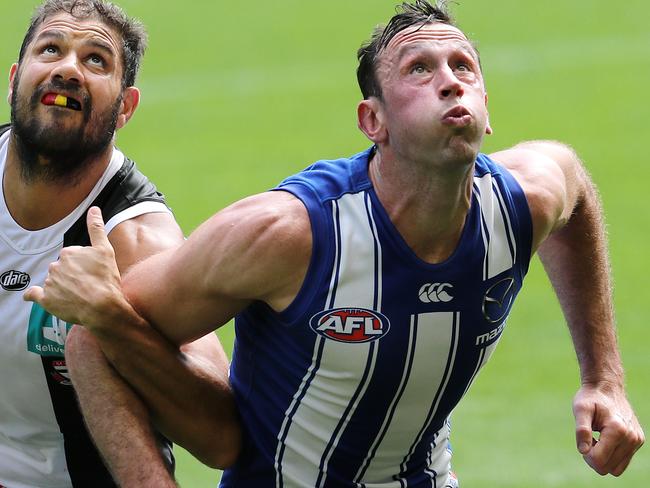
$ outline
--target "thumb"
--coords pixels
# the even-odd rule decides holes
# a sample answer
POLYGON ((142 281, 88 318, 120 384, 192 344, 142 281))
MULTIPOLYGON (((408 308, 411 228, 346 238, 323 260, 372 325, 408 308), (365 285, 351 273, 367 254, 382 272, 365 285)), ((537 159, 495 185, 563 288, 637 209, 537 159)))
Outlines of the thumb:
POLYGON ((30 301, 35 302, 41 304, 44 297, 44 291, 42 287, 38 286, 32 286, 25 291, 22 298, 26 301, 30 301))
POLYGON ((88 210, 87 217, 87 226, 91 244, 94 247, 111 247, 111 245, 106 234, 101 210, 98 207, 94 206, 88 210))
POLYGON ((574 408, 576 428, 576 442, 578 451, 583 455, 588 454, 593 444, 593 435, 592 431, 593 417, 593 411, 587 407, 574 408))

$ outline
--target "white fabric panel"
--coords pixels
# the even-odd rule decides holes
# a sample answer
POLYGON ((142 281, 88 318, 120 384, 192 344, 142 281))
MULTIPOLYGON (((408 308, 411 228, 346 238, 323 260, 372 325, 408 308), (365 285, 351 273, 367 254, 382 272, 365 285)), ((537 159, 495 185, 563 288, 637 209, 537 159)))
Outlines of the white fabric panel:
MULTIPOLYGON (((316 345, 325 340, 320 366, 291 421, 286 438, 284 454, 280 463, 284 487, 300 487, 311 488, 318 486, 319 466, 332 434, 341 420, 346 424, 356 405, 351 408, 346 419, 344 415, 350 400, 361 387, 360 399, 368 385, 360 383, 369 361, 371 369, 374 365, 375 356, 369 358, 372 343, 348 344, 319 338, 316 345), (340 371, 346 372, 342 378, 340 371)), ((350 307, 372 309, 375 295, 375 258, 373 229, 369 223, 363 193, 345 195, 338 201, 341 242, 340 253, 340 271, 336 288, 331 290, 334 308, 350 307)), ((286 414, 290 414, 291 407, 286 414)))
POLYGON ((479 190, 480 205, 481 211, 484 221, 487 226, 489 243, 488 245, 487 270, 487 274, 486 278, 489 279, 511 268, 514 262, 512 254, 510 250, 506 227, 498 201, 492 190, 492 176, 488 174, 480 178, 473 178, 479 190))
POLYGON ((105 223, 105 228, 106 234, 110 233, 116 226, 125 221, 144 214, 153 213, 166 213, 171 214, 171 212, 166 205, 161 202, 149 201, 145 201, 130 207, 112 217, 109 221, 105 223))
MULTIPOLYGON (((26 231, 14 221, 6 206, 4 195, 0 199, 0 238, 6 242, 14 251, 23 255, 36 255, 62 246, 64 233, 81 217, 85 214, 87 208, 121 167, 124 161, 124 155, 118 150, 114 148, 112 157, 106 170, 89 194, 78 207, 63 219, 49 227, 34 231, 26 231)), ((4 174, 4 166, 6 158, 6 148, 0 149, 0 174, 4 174)))
MULTIPOLYGON (((445 389, 452 369, 445 371, 448 362, 453 360, 457 345, 457 332, 458 324, 454 320, 455 312, 436 312, 418 315, 416 347, 414 353, 412 369, 406 387, 391 421, 390 425, 370 465, 363 478, 364 485, 369 486, 373 483, 387 483, 395 473, 395 467, 408 460, 404 458, 405 450, 419 440, 418 435, 423 426, 430 422, 429 411, 434 403, 433 414, 437 408, 437 403, 445 389), (436 394, 440 390, 437 401, 436 394)), ((445 470, 445 466, 435 466, 435 469, 445 470)), ((447 449, 445 444, 435 449, 447 449)), ((433 458, 440 459, 438 455, 434 454, 433 458)), ((381 484, 387 487, 392 484, 381 484)))

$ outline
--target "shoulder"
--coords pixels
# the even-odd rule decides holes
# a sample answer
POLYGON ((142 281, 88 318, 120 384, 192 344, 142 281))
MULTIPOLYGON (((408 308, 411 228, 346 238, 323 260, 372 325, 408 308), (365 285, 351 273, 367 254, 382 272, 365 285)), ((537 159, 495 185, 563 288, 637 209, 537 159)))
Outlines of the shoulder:
POLYGON ((509 149, 490 154, 491 158, 509 170, 524 191, 530 210, 533 223, 533 249, 537 248, 542 241, 553 231, 563 226, 568 220, 577 202, 577 197, 584 182, 582 165, 575 151, 567 145, 554 141, 532 141, 519 144, 509 149))
POLYGON ((108 235, 109 240, 114 249, 118 267, 123 274, 131 265, 160 252, 180 245, 183 241, 183 233, 171 214, 167 212, 154 212, 144 214, 125 220, 112 229, 108 235))
POLYGON ((367 175, 367 169, 369 160, 373 153, 373 147, 349 157, 327 160, 319 160, 302 171, 287 178, 280 183, 277 188, 289 191, 297 196, 309 205, 311 200, 324 201, 337 197, 345 193, 354 192, 365 189, 371 185, 367 175))
POLYGON ((273 191, 249 197, 234 204, 214 215, 192 234, 180 255, 182 262, 201 262, 210 287, 218 294, 240 299, 261 300, 278 309, 292 300, 298 291, 306 273, 311 255, 312 239, 310 220, 304 204, 292 194, 282 191, 273 191))
POLYGON ((115 149, 122 160, 119 167, 115 173, 105 184, 102 190, 93 203, 101 208, 105 219, 108 220, 125 211, 135 214, 149 212, 166 207, 164 196, 159 192, 154 184, 141 172, 137 168, 134 162, 115 149), (130 209, 137 205, 149 208, 140 212, 132 212, 130 209))

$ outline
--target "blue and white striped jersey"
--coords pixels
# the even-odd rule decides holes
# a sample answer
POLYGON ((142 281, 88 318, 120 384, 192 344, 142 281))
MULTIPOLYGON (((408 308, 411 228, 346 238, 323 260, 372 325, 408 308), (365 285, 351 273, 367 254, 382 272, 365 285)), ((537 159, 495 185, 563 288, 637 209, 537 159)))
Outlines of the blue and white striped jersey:
POLYGON ((444 262, 432 265, 419 259, 400 236, 379 201, 366 172, 372 148, 348 159, 318 162, 284 181, 275 189, 290 192, 306 204, 313 232, 313 251, 307 277, 296 299, 283 313, 276 313, 263 303, 255 303, 238 316, 231 379, 245 428, 243 454, 235 467, 223 474, 222 487, 444 487, 450 482, 449 415, 496 346, 527 269, 531 252, 532 223, 525 195, 511 174, 484 155, 477 156, 471 207, 456 251, 444 262))

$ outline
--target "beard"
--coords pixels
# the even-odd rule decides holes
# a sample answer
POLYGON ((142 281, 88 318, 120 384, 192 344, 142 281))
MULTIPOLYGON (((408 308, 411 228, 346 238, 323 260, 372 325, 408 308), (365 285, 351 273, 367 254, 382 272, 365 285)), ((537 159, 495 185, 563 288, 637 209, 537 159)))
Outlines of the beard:
POLYGON ((71 186, 77 183, 85 168, 113 142, 122 95, 118 96, 114 104, 102 113, 92 113, 92 98, 75 83, 67 83, 56 79, 45 85, 38 87, 30 98, 19 96, 19 73, 15 74, 11 104, 11 119, 12 133, 20 164, 22 177, 27 182, 64 182, 71 186), (67 129, 63 123, 58 124, 55 118, 69 116, 64 109, 53 110, 54 123, 47 123, 35 115, 45 93, 63 91, 72 95, 82 103, 82 122, 75 128, 67 129))

